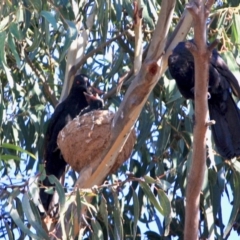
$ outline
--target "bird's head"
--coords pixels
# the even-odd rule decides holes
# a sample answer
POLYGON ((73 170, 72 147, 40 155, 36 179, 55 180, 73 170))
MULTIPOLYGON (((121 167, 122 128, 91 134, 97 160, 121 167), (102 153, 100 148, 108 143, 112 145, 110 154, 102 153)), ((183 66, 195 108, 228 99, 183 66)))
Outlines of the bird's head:
POLYGON ((78 89, 79 88, 85 88, 86 90, 87 92, 87 90, 90 86, 89 79, 87 75, 83 74, 78 74, 80 75, 76 75, 73 82, 72 88, 78 89))
POLYGON ((99 89, 95 87, 91 86, 89 79, 90 78, 86 75, 84 74, 80 74, 75 76, 74 81, 72 87, 72 88, 77 89, 81 89, 86 90, 83 92, 86 92, 90 94, 92 93, 94 95, 102 95, 104 92, 99 89))

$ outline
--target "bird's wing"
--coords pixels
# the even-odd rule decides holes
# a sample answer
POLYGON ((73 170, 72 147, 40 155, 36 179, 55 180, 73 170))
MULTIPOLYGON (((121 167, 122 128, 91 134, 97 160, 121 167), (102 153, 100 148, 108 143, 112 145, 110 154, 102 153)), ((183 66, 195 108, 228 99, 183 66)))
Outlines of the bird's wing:
POLYGON ((227 65, 218 53, 214 50, 211 58, 210 63, 218 72, 226 78, 231 86, 232 89, 234 94, 240 99, 240 81, 237 79, 236 78, 230 70, 227 65))
POLYGON ((56 108, 49 121, 49 122, 46 133, 45 137, 44 146, 44 157, 46 154, 46 150, 48 146, 48 145, 52 138, 52 134, 54 134, 56 125, 58 125, 57 123, 61 117, 64 111, 64 104, 62 104, 66 101, 61 102, 56 108))
POLYGON ((56 123, 59 119, 63 113, 64 111, 64 105, 65 105, 64 103, 66 100, 62 102, 56 107, 56 108, 54 112, 51 117, 48 128, 47 133, 51 132, 52 128, 56 125, 56 123))

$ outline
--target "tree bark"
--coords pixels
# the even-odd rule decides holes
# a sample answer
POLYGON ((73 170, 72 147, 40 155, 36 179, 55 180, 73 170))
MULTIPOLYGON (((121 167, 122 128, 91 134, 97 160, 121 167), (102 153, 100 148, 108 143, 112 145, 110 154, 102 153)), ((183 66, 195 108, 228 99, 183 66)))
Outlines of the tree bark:
POLYGON ((205 1, 197 0, 187 5, 187 8, 193 17, 194 31, 194 43, 188 42, 186 45, 194 56, 195 74, 194 96, 195 106, 195 124, 193 133, 194 137, 193 144, 193 152, 192 161, 189 172, 186 193, 185 223, 184 228, 184 239, 187 240, 191 239, 192 240, 198 239, 199 217, 199 206, 201 187, 202 187, 206 165, 206 136, 208 124, 208 90, 209 68, 209 61, 213 47, 213 45, 207 46, 206 35, 206 21, 211 7, 214 1, 210 0, 205 4, 205 1))

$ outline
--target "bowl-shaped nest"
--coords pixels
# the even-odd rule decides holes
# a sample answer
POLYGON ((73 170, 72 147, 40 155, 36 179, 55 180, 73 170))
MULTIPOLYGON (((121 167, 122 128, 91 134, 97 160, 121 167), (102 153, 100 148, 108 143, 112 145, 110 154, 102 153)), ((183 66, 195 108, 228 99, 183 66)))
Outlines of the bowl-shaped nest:
MULTIPOLYGON (((105 149, 109 146, 110 142, 111 132, 111 126, 114 113, 110 112, 106 110, 96 110, 77 117, 67 124, 59 134, 57 142, 63 156, 65 160, 75 171, 79 172, 86 166, 90 166, 94 171, 101 162, 104 156, 101 156, 105 149)), ((116 161, 110 172, 114 172, 129 158, 133 148, 136 138, 134 129, 130 134, 124 146, 119 153, 116 161)))

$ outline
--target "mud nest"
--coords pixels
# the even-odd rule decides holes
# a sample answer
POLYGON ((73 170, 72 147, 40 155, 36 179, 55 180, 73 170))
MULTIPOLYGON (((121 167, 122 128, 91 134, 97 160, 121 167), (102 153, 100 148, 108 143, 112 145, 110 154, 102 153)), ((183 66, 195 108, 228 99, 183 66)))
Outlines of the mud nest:
MULTIPOLYGON (((111 131, 111 125, 114 113, 110 112, 106 110, 98 110, 96 111, 90 112, 81 116, 77 117, 67 124, 63 130, 59 133, 57 142, 63 156, 65 160, 75 171, 79 172, 86 166, 90 166, 94 171, 103 159, 101 157, 102 152, 108 147, 110 143, 111 131)), ((121 151, 118 155, 115 165, 111 168, 110 173, 114 172, 129 158, 133 148, 136 138, 135 132, 133 130, 121 151)))

